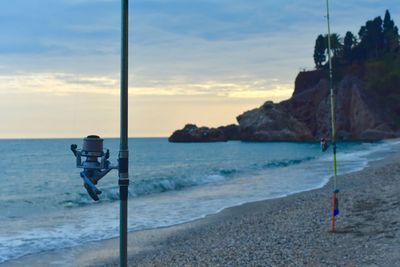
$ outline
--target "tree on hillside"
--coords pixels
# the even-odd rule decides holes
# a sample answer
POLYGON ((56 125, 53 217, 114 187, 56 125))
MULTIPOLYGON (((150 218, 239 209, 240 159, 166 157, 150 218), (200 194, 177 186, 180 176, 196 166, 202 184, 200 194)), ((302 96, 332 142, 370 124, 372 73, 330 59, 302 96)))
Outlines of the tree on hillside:
POLYGON ((391 16, 388 10, 386 10, 385 15, 383 22, 383 26, 384 46, 385 52, 390 52, 395 51, 398 49, 399 45, 399 36, 398 29, 394 22, 391 18, 391 16))
POLYGON ((348 31, 345 36, 343 46, 343 57, 346 62, 351 62, 353 59, 352 52, 353 48, 357 45, 357 40, 355 36, 349 31, 348 31))
POLYGON ((390 12, 387 10, 386 10, 383 23, 383 29, 384 33, 387 32, 393 31, 393 30, 395 26, 394 27, 394 22, 391 18, 390 12))
POLYGON ((317 69, 321 69, 323 64, 326 60, 325 49, 326 51, 326 45, 325 38, 322 36, 324 35, 319 35, 316 40, 315 44, 314 53, 314 60, 317 69))
MULTIPOLYGON (((333 56, 337 58, 341 57, 343 50, 343 46, 341 38, 339 34, 335 33, 332 33, 330 37, 331 44, 331 48, 333 52, 333 56)), ((327 48, 328 46, 328 38, 326 34, 325 36, 325 40, 327 48)))
MULTIPOLYGON (((400 53, 400 39, 399 30, 392 19, 389 11, 386 9, 384 20, 379 16, 372 20, 367 21, 364 26, 361 27, 358 33, 358 38, 350 32, 347 32, 343 41, 340 37, 340 35, 335 33, 331 35, 331 46, 333 53, 333 59, 336 64, 349 64, 355 62, 362 63, 367 61, 379 59, 383 57, 387 57, 389 53, 400 53)), ((319 35, 315 44, 314 55, 314 59, 316 66, 318 69, 322 68, 326 61, 328 41, 327 35, 319 35)))
POLYGON ((367 21, 366 25, 361 27, 359 33, 360 45, 362 49, 366 56, 373 57, 378 57, 383 50, 384 46, 384 41, 383 28, 382 26, 383 22, 380 16, 373 20, 367 21))

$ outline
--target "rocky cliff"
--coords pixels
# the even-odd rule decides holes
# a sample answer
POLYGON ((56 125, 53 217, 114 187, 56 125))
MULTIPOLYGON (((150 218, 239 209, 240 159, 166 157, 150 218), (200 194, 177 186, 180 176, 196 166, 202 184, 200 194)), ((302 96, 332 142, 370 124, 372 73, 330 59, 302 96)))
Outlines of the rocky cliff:
POLYGON ((248 141, 287 141, 285 140, 297 141, 308 140, 313 138, 309 129, 305 123, 295 118, 284 105, 274 104, 270 101, 269 101, 259 108, 248 111, 237 117, 237 120, 239 124, 240 134, 240 139, 248 141))
MULTIPOLYGON (((198 127, 194 125, 186 125, 184 129, 175 131, 168 140, 172 142, 197 142, 234 140, 255 141, 303 141, 316 140, 323 136, 327 137, 331 136, 331 121, 329 84, 323 71, 309 71, 307 72, 300 72, 296 79, 294 92, 291 99, 275 104, 269 100, 260 107, 243 113, 237 117, 238 125, 232 125, 216 128, 198 127)), ((336 126, 338 139, 345 140, 376 140, 396 137, 400 136, 400 125, 394 121, 390 109, 385 108, 384 104, 377 102, 367 89, 364 80, 354 75, 349 74, 343 76, 340 81, 335 83, 336 107, 336 126)))
MULTIPOLYGON (((337 138, 344 140, 370 140, 383 139, 398 136, 397 130, 393 122, 383 109, 379 107, 367 93, 364 82, 355 76, 347 75, 335 85, 336 107, 336 122, 337 138)), ((306 124, 314 139, 323 136, 330 136, 331 129, 330 94, 328 81, 324 79, 320 79, 318 83, 311 87, 305 89, 296 87, 293 95, 291 99, 281 102, 278 106, 283 106, 298 120, 306 124)), ((297 79, 302 79, 302 73, 300 73, 297 79)))

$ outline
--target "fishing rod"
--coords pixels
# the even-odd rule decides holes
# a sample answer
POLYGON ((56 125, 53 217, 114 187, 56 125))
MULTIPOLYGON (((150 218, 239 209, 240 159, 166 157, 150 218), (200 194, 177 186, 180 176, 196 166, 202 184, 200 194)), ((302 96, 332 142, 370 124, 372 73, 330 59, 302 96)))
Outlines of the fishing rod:
POLYGON ((120 108, 120 144, 119 159, 118 163, 119 167, 119 178, 120 200, 120 267, 127 267, 127 227, 128 205, 128 197, 129 175, 128 169, 129 165, 128 133, 128 42, 129 33, 128 29, 129 19, 129 0, 122 0, 121 5, 121 68, 120 99, 121 103, 120 108))
POLYGON ((99 180, 109 173, 112 169, 118 169, 118 178, 120 201, 120 250, 119 265, 122 267, 127 267, 127 242, 128 236, 127 232, 128 218, 128 197, 129 175, 128 171, 129 167, 128 130, 128 30, 129 14, 128 9, 129 0, 121 0, 121 60, 120 103, 120 141, 118 161, 117 166, 112 166, 109 161, 110 153, 108 149, 104 151, 103 144, 103 139, 96 135, 90 135, 83 139, 82 149, 78 149, 76 144, 71 144, 71 149, 76 159, 76 166, 84 170, 79 174, 83 180, 84 186, 91 198, 95 201, 99 201, 99 196, 102 192, 96 186, 99 180))
POLYGON ((332 67, 331 44, 331 36, 330 21, 329 0, 326 0, 326 13, 328 32, 328 37, 327 35, 328 43, 328 51, 329 73, 329 85, 330 91, 331 113, 331 123, 332 137, 333 159, 333 168, 334 172, 333 181, 332 209, 331 229, 334 233, 336 230, 336 217, 339 213, 338 202, 338 195, 339 191, 337 185, 337 171, 336 148, 336 131, 335 96, 333 86, 333 72, 332 67))

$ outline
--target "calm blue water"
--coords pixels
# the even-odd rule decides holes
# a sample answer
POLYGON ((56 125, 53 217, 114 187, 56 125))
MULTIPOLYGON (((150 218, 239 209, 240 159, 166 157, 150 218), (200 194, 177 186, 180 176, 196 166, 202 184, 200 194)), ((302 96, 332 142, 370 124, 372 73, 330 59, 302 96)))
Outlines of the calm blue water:
MULTIPOLYGON (((322 154, 318 143, 251 143, 241 142, 186 144, 169 144, 166 139, 130 139, 130 176, 129 231, 166 226, 185 222, 217 212, 224 208, 247 202, 280 197, 297 192, 321 187, 327 182, 332 173, 331 151, 322 154)), ((81 140, 64 140, 0 140, 0 150, 3 154, 0 163, 0 263, 29 254, 79 245, 93 241, 112 238, 118 236, 119 214, 117 171, 113 172, 101 180, 98 186, 103 192, 100 203, 93 203, 82 186, 79 170, 75 168, 75 160, 69 149, 70 143, 78 143, 80 147, 81 140)), ((370 160, 378 159, 391 152, 398 143, 393 141, 370 144, 356 143, 344 143, 338 145, 339 173, 354 171, 364 168, 370 160)), ((105 146, 111 149, 111 160, 115 163, 118 151, 118 139, 105 139, 105 146)))

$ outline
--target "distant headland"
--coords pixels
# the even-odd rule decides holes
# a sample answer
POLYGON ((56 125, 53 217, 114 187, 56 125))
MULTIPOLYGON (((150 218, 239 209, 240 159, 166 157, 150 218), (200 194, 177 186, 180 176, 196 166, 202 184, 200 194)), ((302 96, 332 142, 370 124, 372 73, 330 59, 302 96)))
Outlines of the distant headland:
MULTIPOLYGON (((341 140, 376 140, 400 137, 400 39, 398 30, 387 9, 383 21, 380 16, 368 21, 360 28, 357 38, 352 32, 347 32, 344 38, 335 33, 331 35, 334 71, 333 75, 336 100, 337 137, 341 140)), ((327 48, 327 36, 319 35, 315 42, 314 56, 315 70, 309 71, 302 71, 297 75, 293 96, 289 99, 276 104, 268 100, 262 106, 243 113, 236 118, 238 123, 217 128, 199 127, 193 124, 187 124, 183 129, 175 131, 169 138, 169 142, 212 142, 233 140, 252 141, 310 141, 330 136, 330 100, 328 79, 327 48)))

